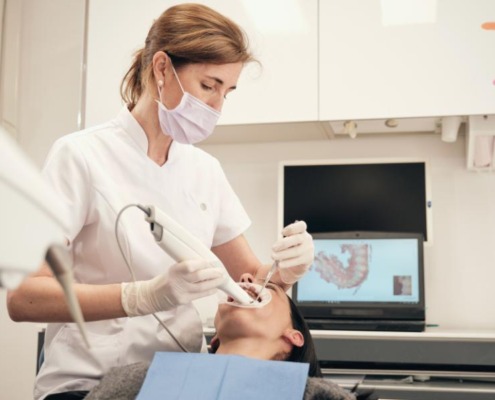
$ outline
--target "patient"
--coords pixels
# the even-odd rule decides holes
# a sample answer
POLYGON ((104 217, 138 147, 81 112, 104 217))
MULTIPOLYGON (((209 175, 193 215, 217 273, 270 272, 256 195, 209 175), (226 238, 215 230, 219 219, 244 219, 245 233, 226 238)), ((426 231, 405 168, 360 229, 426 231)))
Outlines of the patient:
MULTIPOLYGON (((246 308, 235 306, 233 302, 219 304, 215 319, 216 334, 211 343, 212 352, 220 354, 235 354, 265 360, 284 360, 309 363, 309 376, 321 376, 313 342, 307 325, 294 304, 281 287, 270 283, 265 288, 271 295, 271 302, 259 308, 246 308)), ((245 289, 254 299, 258 293, 259 285, 252 285, 254 280, 251 274, 243 274, 240 281, 248 285, 245 289)))
MULTIPOLYGON (((355 395, 326 380, 316 379, 322 376, 318 363, 314 346, 308 326, 292 301, 280 286, 269 283, 265 289, 271 294, 271 299, 267 304, 257 308, 248 308, 237 305, 230 299, 219 305, 215 318, 216 333, 211 342, 211 352, 218 354, 233 354, 265 360, 282 360, 309 363, 308 376, 316 378, 308 380, 305 399, 327 399, 335 400, 356 399, 355 395)), ((144 380, 149 364, 139 363, 111 370, 89 394, 86 400, 121 399, 134 399, 137 395, 144 380)), ((259 286, 253 283, 254 279, 251 274, 244 274, 241 279, 245 290, 255 299, 259 286)), ((368 398, 364 395, 356 398, 368 398)))

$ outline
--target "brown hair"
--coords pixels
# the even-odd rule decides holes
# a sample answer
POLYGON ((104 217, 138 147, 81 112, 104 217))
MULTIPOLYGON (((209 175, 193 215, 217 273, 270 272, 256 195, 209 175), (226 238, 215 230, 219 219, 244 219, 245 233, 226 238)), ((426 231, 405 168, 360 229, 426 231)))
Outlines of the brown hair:
POLYGON ((199 4, 188 3, 171 7, 164 12, 154 22, 150 29, 143 48, 135 53, 133 63, 123 79, 120 88, 122 98, 126 104, 133 108, 142 94, 146 86, 153 81, 152 62, 155 52, 162 51, 168 54, 175 68, 179 69, 186 64, 195 63, 225 64, 230 63, 246 63, 255 60, 248 49, 248 40, 243 30, 234 22, 210 8, 199 4))

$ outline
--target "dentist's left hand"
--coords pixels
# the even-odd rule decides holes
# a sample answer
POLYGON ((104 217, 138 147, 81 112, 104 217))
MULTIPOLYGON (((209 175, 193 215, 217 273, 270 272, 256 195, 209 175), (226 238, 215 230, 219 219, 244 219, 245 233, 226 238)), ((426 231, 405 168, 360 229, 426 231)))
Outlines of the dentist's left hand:
POLYGON ((173 265, 164 273, 149 280, 132 282, 125 282, 121 284, 121 301, 125 312, 130 317, 150 314, 156 312, 169 310, 191 302, 196 299, 214 294, 217 287, 223 284, 228 274, 223 269, 213 266, 205 260, 198 259, 196 260, 188 260, 173 265))
POLYGON ((283 238, 277 241, 272 247, 272 258, 277 261, 281 280, 287 284, 292 284, 299 280, 307 271, 313 262, 314 258, 314 245, 312 237, 307 231, 307 224, 303 221, 298 221, 285 227, 282 231, 283 238))

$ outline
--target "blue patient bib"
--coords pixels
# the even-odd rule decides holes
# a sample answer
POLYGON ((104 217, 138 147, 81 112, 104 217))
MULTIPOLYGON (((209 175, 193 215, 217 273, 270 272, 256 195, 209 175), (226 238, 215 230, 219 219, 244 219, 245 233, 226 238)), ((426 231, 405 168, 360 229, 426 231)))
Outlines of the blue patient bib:
POLYGON ((284 361, 270 361, 260 360, 234 355, 220 355, 200 353, 182 353, 156 352, 138 396, 137 400, 228 400, 236 399, 243 400, 277 399, 292 400, 302 400, 308 375, 309 364, 284 361))

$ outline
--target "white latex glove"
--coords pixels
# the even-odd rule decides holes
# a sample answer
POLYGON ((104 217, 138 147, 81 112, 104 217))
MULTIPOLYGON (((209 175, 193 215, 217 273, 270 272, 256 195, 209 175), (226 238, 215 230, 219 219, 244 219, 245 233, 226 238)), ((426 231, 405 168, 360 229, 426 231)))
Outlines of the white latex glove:
POLYGON ((125 282, 121 284, 121 299, 123 308, 129 317, 144 315, 171 309, 181 305, 187 304, 196 299, 214 294, 217 287, 223 283, 227 276, 223 269, 213 266, 205 260, 199 259, 195 260, 189 260, 172 265, 167 272, 147 281, 125 282))
POLYGON ((272 247, 272 258, 278 262, 278 266, 281 279, 288 284, 292 284, 299 280, 307 271, 313 262, 314 258, 314 245, 312 237, 307 231, 307 224, 303 221, 298 221, 285 227, 282 231, 283 238, 277 241, 272 247))

